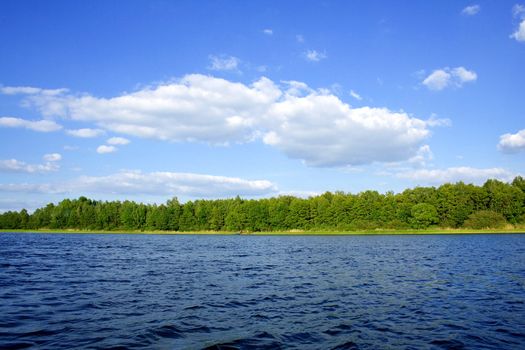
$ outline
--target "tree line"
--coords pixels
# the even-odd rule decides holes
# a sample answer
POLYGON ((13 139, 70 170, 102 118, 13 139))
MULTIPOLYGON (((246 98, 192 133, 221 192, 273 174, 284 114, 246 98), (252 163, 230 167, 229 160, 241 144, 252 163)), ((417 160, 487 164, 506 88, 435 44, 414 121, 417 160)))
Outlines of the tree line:
POLYGON ((453 184, 445 184, 439 187, 418 187, 398 193, 388 192, 384 194, 369 190, 355 194, 340 192, 329 192, 307 198, 287 196, 259 199, 244 199, 240 198, 179 202, 176 197, 163 204, 146 204, 129 201, 99 201, 81 197, 77 199, 65 199, 57 204, 50 203, 30 214, 27 210, 3 212, 0 216, 0 229, 45 229, 122 230, 200 231, 243 231, 248 232, 298 230, 326 230, 425 229, 430 227, 449 228, 500 228, 510 224, 515 225, 525 224, 525 179, 519 176, 510 183, 489 179, 481 186, 460 182, 453 184))

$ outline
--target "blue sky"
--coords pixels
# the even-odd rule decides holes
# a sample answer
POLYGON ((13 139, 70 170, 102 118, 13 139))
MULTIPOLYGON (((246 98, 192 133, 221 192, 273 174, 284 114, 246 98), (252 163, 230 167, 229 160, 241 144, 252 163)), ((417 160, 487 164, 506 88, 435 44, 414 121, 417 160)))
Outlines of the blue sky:
POLYGON ((174 1, 19 1, 0 1, 0 211, 38 207, 44 204, 82 195, 101 200, 130 199, 146 202, 163 202, 174 195, 183 201, 196 198, 263 197, 290 194, 305 196, 330 191, 357 192, 368 189, 397 192, 413 186, 432 186, 459 181, 479 184, 492 177, 507 181, 525 172, 525 66, 525 3, 513 1, 174 1))

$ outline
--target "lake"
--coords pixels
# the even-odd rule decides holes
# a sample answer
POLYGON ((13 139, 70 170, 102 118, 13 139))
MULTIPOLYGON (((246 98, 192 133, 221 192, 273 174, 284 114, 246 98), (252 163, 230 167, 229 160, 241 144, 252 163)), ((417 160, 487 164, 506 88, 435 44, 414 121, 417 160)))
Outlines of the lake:
POLYGON ((0 348, 31 348, 68 349, 72 348, 223 349, 263 348, 276 349, 512 349, 525 348, 525 234, 454 235, 300 236, 228 236, 212 235, 56 234, 0 233, 0 348))

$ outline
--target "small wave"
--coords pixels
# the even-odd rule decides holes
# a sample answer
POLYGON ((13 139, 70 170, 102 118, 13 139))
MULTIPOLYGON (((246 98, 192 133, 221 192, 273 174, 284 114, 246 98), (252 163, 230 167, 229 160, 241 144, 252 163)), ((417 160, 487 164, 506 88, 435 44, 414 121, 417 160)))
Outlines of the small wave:
POLYGON ((251 337, 243 338, 227 342, 220 342, 206 347, 202 350, 231 350, 250 349, 254 348, 259 349, 283 349, 283 344, 276 339, 272 334, 265 332, 261 332, 251 337))
POLYGON ((194 310, 205 309, 205 306, 199 305, 193 305, 191 306, 185 307, 184 310, 194 310))
POLYGON ((445 340, 434 340, 429 343, 444 349, 451 350, 460 350, 465 348, 465 344, 460 341, 452 339, 449 339, 445 340))
POLYGON ((352 330, 352 327, 348 325, 344 324, 340 324, 340 325, 334 327, 323 332, 324 333, 333 336, 338 335, 342 333, 347 333, 352 330))
POLYGON ((351 341, 349 341, 342 344, 336 346, 331 349, 333 350, 358 350, 359 348, 357 344, 351 341))
POLYGON ((311 332, 301 332, 292 334, 286 335, 282 337, 288 342, 295 343, 314 344, 324 341, 323 337, 311 332))
POLYGON ((525 333, 519 333, 503 328, 497 328, 495 331, 499 333, 503 333, 509 335, 513 337, 521 338, 524 339, 525 337, 525 333))
POLYGON ((31 342, 5 342, 0 345, 0 349, 9 349, 14 350, 31 348, 36 346, 36 344, 31 342))
POLYGON ((184 337, 184 331, 174 325, 165 325, 158 328, 151 330, 150 332, 154 335, 161 338, 169 338, 173 339, 182 338, 184 337))
POLYGON ((184 330, 184 332, 191 333, 211 333, 212 331, 212 329, 206 326, 196 326, 198 327, 189 328, 184 330))

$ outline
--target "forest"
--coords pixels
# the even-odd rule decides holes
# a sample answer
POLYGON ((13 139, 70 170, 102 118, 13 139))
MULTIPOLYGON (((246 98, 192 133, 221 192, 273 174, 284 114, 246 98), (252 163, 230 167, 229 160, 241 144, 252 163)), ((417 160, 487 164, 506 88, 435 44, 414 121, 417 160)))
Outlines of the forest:
POLYGON ((525 224, 525 179, 519 176, 510 183, 489 179, 481 186, 460 182, 453 184, 445 184, 438 187, 418 187, 398 193, 388 192, 383 194, 370 190, 355 194, 340 192, 329 192, 307 198, 288 196, 258 199, 244 199, 240 198, 190 201, 181 204, 175 196, 164 204, 146 204, 129 201, 99 201, 81 197, 77 199, 65 199, 57 204, 51 203, 30 213, 26 210, 5 212, 0 215, 0 229, 67 229, 90 230, 181 231, 265 232, 298 230, 313 231, 347 231, 385 229, 472 228, 470 229, 521 227, 525 224))

